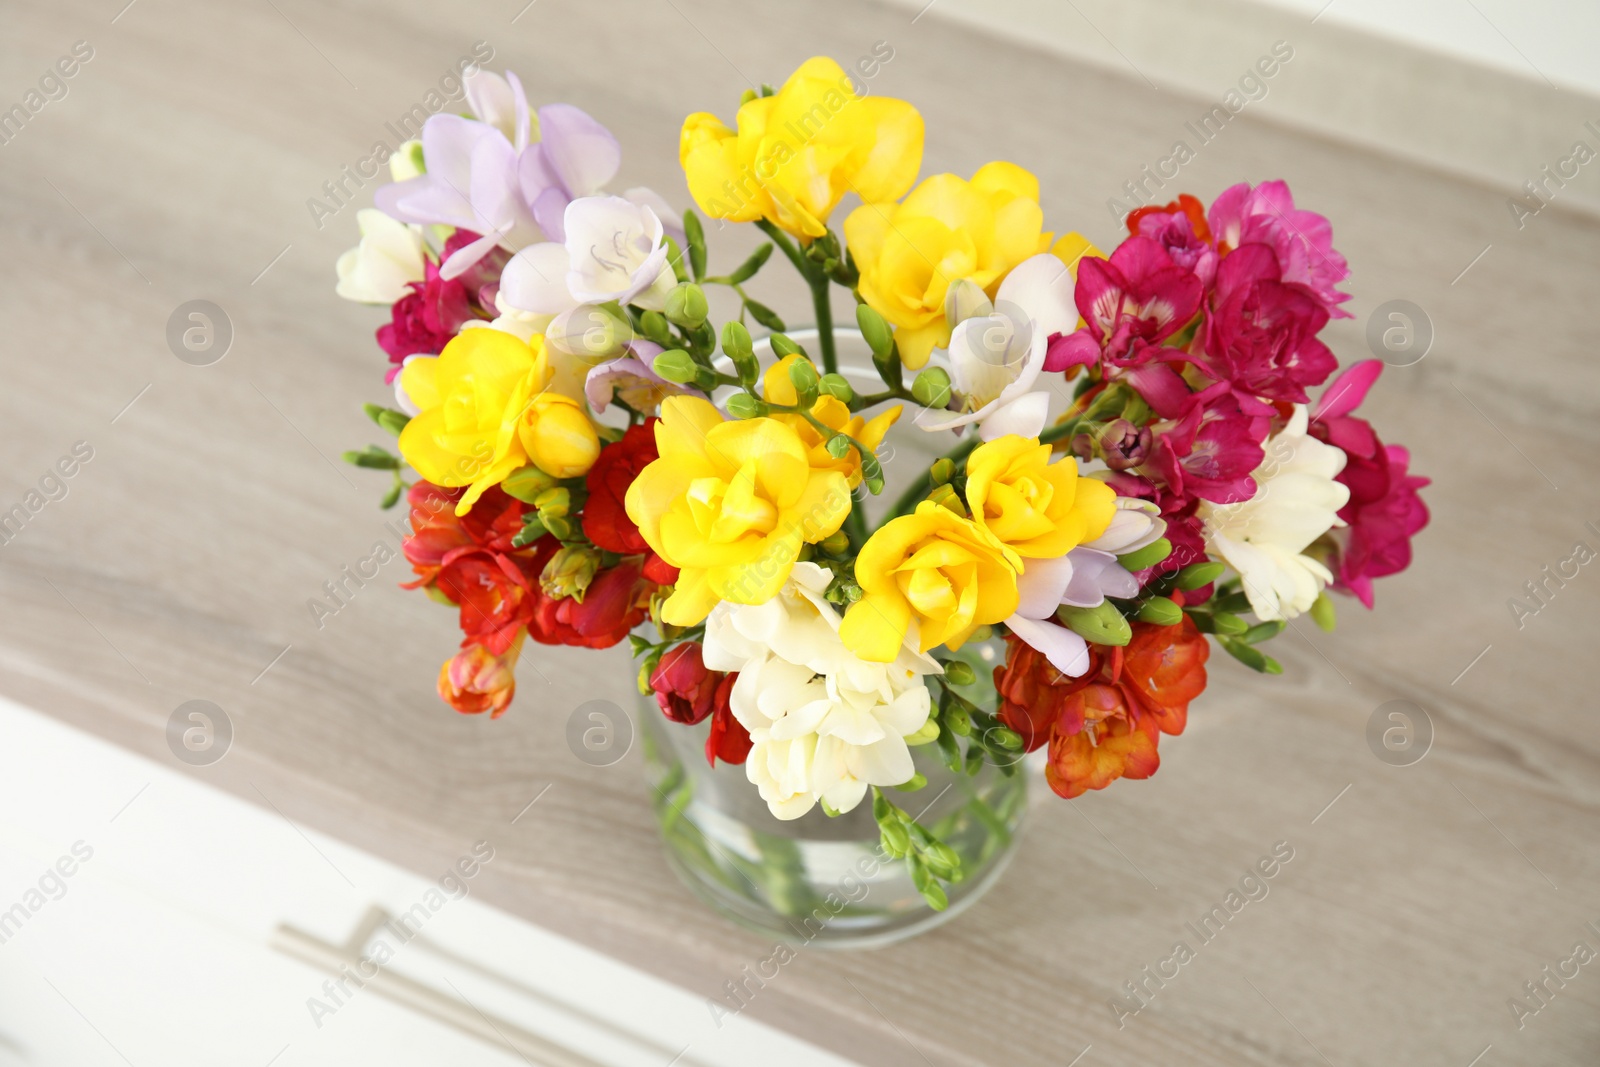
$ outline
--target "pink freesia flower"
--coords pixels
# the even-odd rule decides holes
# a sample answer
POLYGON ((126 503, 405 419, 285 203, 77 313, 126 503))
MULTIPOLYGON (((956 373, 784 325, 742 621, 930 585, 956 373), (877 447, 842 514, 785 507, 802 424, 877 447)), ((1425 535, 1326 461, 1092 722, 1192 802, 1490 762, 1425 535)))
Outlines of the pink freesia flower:
POLYGON ((1333 317, 1353 317, 1337 306, 1351 297, 1335 289, 1349 274, 1345 258, 1333 248, 1330 222, 1320 214, 1295 208, 1292 193, 1283 181, 1271 181, 1252 187, 1244 183, 1228 188, 1214 200, 1209 213, 1209 227, 1218 249, 1224 257, 1253 242, 1270 246, 1279 260, 1284 281, 1308 286, 1333 317))
MULTIPOLYGON (((1079 263, 1075 292, 1076 305, 1086 324, 1083 328, 1051 340, 1043 369, 1058 372, 1079 365, 1094 365, 1102 360, 1115 367, 1141 366, 1157 354, 1151 350, 1188 323, 1199 308, 1205 286, 1186 268, 1178 266, 1156 240, 1138 236, 1123 241, 1107 261, 1085 256, 1079 263)), ((1174 348, 1160 358, 1187 358, 1174 348)))
POLYGON ((1211 358, 1209 372, 1263 398, 1294 403, 1307 403, 1306 386, 1322 383, 1337 366, 1337 358, 1315 335, 1327 324, 1329 313, 1317 296, 1307 286, 1283 281, 1278 260, 1272 249, 1263 244, 1247 244, 1228 255, 1219 266, 1204 325, 1204 349, 1211 358))
POLYGON ((1350 500, 1339 513, 1347 528, 1334 531, 1337 555, 1335 588, 1353 594, 1369 609, 1373 606, 1372 579, 1403 571, 1411 562, 1411 539, 1429 522, 1430 514, 1417 493, 1431 480, 1409 474, 1410 454, 1404 446, 1384 446, 1368 422, 1351 415, 1383 370, 1382 361, 1370 360, 1355 364, 1333 381, 1314 410, 1310 428, 1311 435, 1344 451, 1349 459, 1337 479, 1350 489, 1350 500))

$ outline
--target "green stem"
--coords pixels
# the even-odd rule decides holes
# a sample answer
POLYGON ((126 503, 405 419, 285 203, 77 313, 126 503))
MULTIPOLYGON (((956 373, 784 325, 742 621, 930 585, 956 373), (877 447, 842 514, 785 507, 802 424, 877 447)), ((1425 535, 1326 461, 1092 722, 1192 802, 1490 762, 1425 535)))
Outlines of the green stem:
POLYGON ((806 281, 812 292, 814 311, 819 338, 819 347, 825 373, 837 373, 837 359, 829 294, 829 280, 780 229, 768 220, 763 219, 755 223, 786 256, 806 281))
POLYGON ((850 541, 853 550, 858 551, 865 543, 868 537, 865 514, 861 501, 852 496, 852 504, 851 509, 844 522, 842 527, 850 541))
POLYGON ((837 362, 830 296, 830 283, 827 277, 819 272, 808 275, 807 279, 812 291, 814 311, 819 338, 819 347, 825 373, 837 373, 837 362))

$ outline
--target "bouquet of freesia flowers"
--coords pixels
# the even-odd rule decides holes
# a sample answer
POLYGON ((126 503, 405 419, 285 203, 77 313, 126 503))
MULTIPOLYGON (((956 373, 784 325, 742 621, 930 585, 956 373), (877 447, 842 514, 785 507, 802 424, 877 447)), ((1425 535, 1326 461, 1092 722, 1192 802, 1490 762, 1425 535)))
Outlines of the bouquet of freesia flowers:
POLYGON ((1129 236, 1107 257, 1077 234, 1046 232, 1036 178, 1008 161, 918 180, 924 124, 909 103, 862 94, 832 60, 812 58, 781 86, 746 92, 733 127, 704 112, 684 121, 679 149, 690 195, 706 217, 756 225, 769 239, 738 267, 713 275, 701 221, 646 189, 605 193, 619 166, 618 142, 584 111, 556 103, 531 112, 516 76, 476 72, 466 82, 471 116, 437 114, 390 163, 395 179, 360 216, 361 244, 338 261, 340 295, 393 308, 379 333, 396 407, 367 406, 376 423, 399 436, 399 457, 375 446, 346 458, 395 473, 385 507, 407 493, 413 528, 403 547, 421 589, 459 611, 463 647, 440 671, 439 694, 460 712, 505 711, 523 641, 604 648, 630 638, 644 689, 675 724, 710 722, 706 758, 741 764, 777 819, 852 810, 871 792, 888 853, 909 858, 930 901, 943 899, 937 879, 959 877, 952 854, 882 792, 921 785, 910 749, 933 744, 953 771, 993 763, 1013 774, 1021 752, 1043 748, 1046 780, 1063 798, 1156 771, 1160 736, 1182 732, 1189 703, 1204 689, 1211 642, 1259 672, 1282 670, 1262 647, 1302 613, 1331 628, 1330 587, 1372 604, 1372 579, 1407 567, 1410 539, 1428 520, 1405 448, 1385 445, 1355 411, 1383 364, 1358 362, 1313 399, 1338 364, 1318 335, 1348 296, 1336 288, 1347 272, 1324 217, 1297 207, 1282 181, 1228 188, 1207 208, 1191 196, 1128 216, 1129 236), (913 431, 949 431, 953 448, 917 476, 872 529, 863 503, 886 489, 878 449, 908 403, 919 409, 913 431), (745 288, 773 258, 796 270, 814 293, 812 351, 745 288), (867 392, 840 373, 829 297, 836 285, 856 299, 855 323, 881 382, 867 392), (962 646, 1004 638, 991 693, 962 646), (706 287, 727 289, 738 316, 712 322, 706 287), (836 234, 829 220, 847 193, 861 199, 836 234))

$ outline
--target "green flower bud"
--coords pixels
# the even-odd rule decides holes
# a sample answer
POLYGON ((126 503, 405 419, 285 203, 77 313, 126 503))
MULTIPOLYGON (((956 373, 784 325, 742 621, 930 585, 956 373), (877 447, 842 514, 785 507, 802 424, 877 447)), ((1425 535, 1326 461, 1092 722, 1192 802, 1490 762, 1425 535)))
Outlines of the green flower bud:
POLYGON ((899 822, 885 822, 880 824, 881 839, 885 849, 893 856, 903 856, 909 853, 911 845, 909 832, 899 822))
POLYGON ((803 348, 786 335, 780 332, 775 332, 768 338, 771 349, 777 357, 782 358, 795 354, 804 354, 803 348))
POLYGON ((939 737, 940 729, 937 721, 930 717, 915 733, 905 736, 904 741, 909 746, 916 746, 933 742, 939 737))
POLYGON ((644 311, 640 318, 640 331, 651 341, 666 346, 672 344, 672 338, 668 321, 659 311, 644 311))
POLYGON ((1226 568, 1224 563, 1212 561, 1191 564, 1178 571, 1176 580, 1178 588, 1188 591, 1200 588, 1215 581, 1226 568))
POLYGON ((859 304, 856 309, 856 321, 864 339, 872 351, 876 359, 887 359, 894 346, 893 329, 880 313, 865 304, 859 304))
POLYGON ((1320 592, 1317 599, 1313 604, 1309 612, 1316 625, 1325 632, 1332 632, 1336 625, 1336 614, 1334 605, 1330 597, 1324 592, 1320 592))
POLYGON ((972 732, 972 725, 970 714, 958 703, 953 703, 943 716, 944 723, 952 733, 958 736, 970 736, 972 732))
POLYGON ((842 374, 830 373, 822 376, 818 383, 821 392, 834 397, 848 404, 855 396, 854 390, 842 374))
POLYGON ((922 773, 918 772, 905 782, 893 787, 899 791, 912 792, 922 789, 927 785, 927 778, 922 773))
POLYGON ((670 382, 681 384, 690 384, 696 381, 700 372, 700 368, 686 351, 679 349, 669 349, 656 356, 652 362, 652 367, 657 375, 670 382))
POLYGON ((705 294, 699 286, 692 283, 684 283, 676 286, 668 294, 665 306, 665 315, 668 320, 677 325, 689 328, 698 327, 706 318, 709 313, 709 307, 705 294))
POLYGON ((949 660, 944 665, 944 676, 950 684, 961 686, 968 686, 974 684, 977 680, 975 671, 969 664, 961 660, 949 660))
POLYGON ((912 383, 912 392, 914 399, 925 407, 941 409, 949 404, 951 393, 951 384, 947 371, 938 367, 927 367, 918 374, 912 383))
POLYGON ((1131 628, 1112 602, 1108 600, 1093 608, 1065 607, 1058 610, 1057 617, 1070 629, 1092 643, 1124 647, 1131 639, 1131 628))
POLYGON ((569 512, 571 503, 570 490, 558 486, 546 489, 536 494, 533 503, 538 510, 542 520, 552 516, 566 516, 569 512))
POLYGON ((951 485, 946 483, 935 486, 928 498, 948 510, 965 518, 970 517, 964 502, 951 485))
POLYGON ((815 401, 820 379, 815 368, 808 359, 802 357, 790 364, 788 373, 791 382, 800 396, 800 405, 808 409, 815 401))
POLYGON ((727 397, 726 408, 730 416, 736 419, 748 419, 762 416, 766 414, 767 408, 765 404, 755 397, 743 392, 739 392, 727 397))
POLYGON ((748 385, 754 384, 760 375, 760 365, 753 352, 753 343, 746 327, 734 319, 724 325, 721 337, 723 350, 733 363, 742 383, 748 385))
POLYGON ((1155 596, 1144 602, 1139 611, 1138 617, 1141 621, 1164 627, 1174 625, 1181 622, 1183 616, 1182 609, 1170 599, 1165 597, 1155 596))
POLYGON ((1171 554, 1172 548, 1171 542, 1163 537, 1151 544, 1128 554, 1118 557, 1120 565, 1129 571, 1135 572, 1155 565, 1163 561, 1171 554))
POLYGON ((533 505, 541 493, 555 485, 556 479, 531 464, 512 471, 500 484, 503 491, 514 498, 533 505))
POLYGON ((849 437, 839 433, 826 441, 826 449, 829 455, 836 459, 842 459, 850 452, 852 445, 849 437))
POLYGON ((955 473, 955 464, 948 458, 940 458, 930 468, 930 474, 932 481, 935 485, 943 485, 951 481, 955 473))
POLYGON ((849 536, 842 530, 836 531, 817 544, 828 555, 839 555, 845 552, 849 547, 849 536))
POLYGON ((1226 613, 1213 613, 1212 621, 1216 634, 1223 635, 1238 636, 1247 632, 1250 627, 1244 620, 1237 615, 1226 613))
POLYGON ((547 563, 540 576, 541 587, 546 595, 553 598, 572 597, 581 603, 584 594, 599 568, 601 560, 599 552, 591 547, 583 545, 566 545, 556 552, 547 563))

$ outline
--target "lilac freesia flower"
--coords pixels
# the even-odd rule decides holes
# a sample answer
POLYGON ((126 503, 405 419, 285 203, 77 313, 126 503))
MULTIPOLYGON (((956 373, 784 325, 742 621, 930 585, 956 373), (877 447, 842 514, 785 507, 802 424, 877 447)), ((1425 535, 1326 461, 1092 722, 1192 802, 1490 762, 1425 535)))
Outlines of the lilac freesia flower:
POLYGON ((653 210, 622 197, 598 196, 574 199, 564 210, 563 229, 567 236, 564 243, 546 242, 521 250, 505 268, 499 285, 505 306, 531 314, 557 316, 581 307, 613 301, 659 311, 664 309, 666 297, 676 281, 668 256, 663 225, 653 210))
MULTIPOLYGON (((620 148, 613 134, 582 110, 566 103, 540 107, 535 125, 530 123, 526 95, 516 75, 508 71, 504 77, 480 70, 466 78, 466 98, 475 118, 440 113, 427 119, 422 134, 425 174, 380 188, 375 199, 380 210, 403 222, 446 225, 483 234, 481 239, 457 251, 442 265, 441 274, 446 280, 459 275, 497 245, 514 252, 545 241, 564 241, 566 209, 573 201, 600 193, 620 166, 620 148), (530 140, 536 124, 539 140, 530 140)), ((670 216, 666 202, 648 189, 630 189, 624 198, 670 216)))
POLYGON ((1138 594, 1140 583, 1116 558, 1153 543, 1165 533, 1165 522, 1152 502, 1118 497, 1116 514, 1104 534, 1056 559, 1029 559, 1018 579, 1019 607, 1004 623, 1020 639, 1044 655, 1053 666, 1070 677, 1080 677, 1090 664, 1087 644, 1080 635, 1053 621, 1058 608, 1064 605, 1086 608, 1098 607, 1106 597, 1131 598, 1138 594))
POLYGON ((652 371, 651 362, 662 350, 661 346, 646 340, 638 339, 629 343, 627 355, 592 368, 586 377, 585 394, 590 404, 598 412, 603 412, 615 396, 636 411, 648 414, 667 396, 686 395, 704 398, 704 394, 697 390, 665 380, 652 371))

